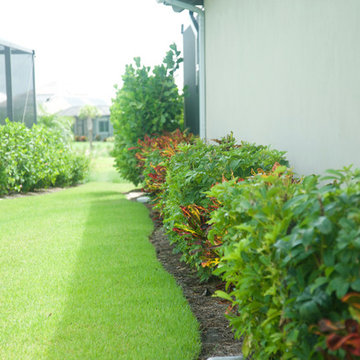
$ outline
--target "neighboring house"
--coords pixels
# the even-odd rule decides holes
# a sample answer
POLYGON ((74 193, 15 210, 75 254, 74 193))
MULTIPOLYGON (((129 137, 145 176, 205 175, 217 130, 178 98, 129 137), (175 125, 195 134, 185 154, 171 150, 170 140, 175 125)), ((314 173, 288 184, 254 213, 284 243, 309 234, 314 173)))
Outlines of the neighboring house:
POLYGON ((198 12, 200 20, 205 18, 204 35, 200 40, 199 50, 203 49, 204 62, 200 62, 200 72, 204 77, 203 102, 200 87, 200 135, 208 139, 218 138, 232 131, 238 139, 264 144, 270 144, 275 148, 286 151, 289 160, 299 174, 319 173, 329 168, 339 168, 351 164, 360 168, 360 140, 360 0, 213 0, 195 1, 157 0, 168 5, 176 5, 176 11, 186 8, 198 12))
MULTIPOLYGON (((109 137, 113 137, 113 127, 110 121, 110 110, 109 106, 97 106, 98 110, 99 110, 101 115, 93 120, 93 140, 103 140, 109 137)), ((71 108, 64 111, 59 112, 60 115, 67 116, 72 116, 75 118, 74 129, 74 136, 84 136, 89 137, 89 132, 87 126, 87 119, 83 119, 79 118, 79 113, 81 108, 71 108)))
POLYGON ((110 121, 110 107, 104 100, 85 96, 78 96, 67 94, 61 94, 57 95, 51 92, 54 86, 53 85, 48 89, 40 90, 38 96, 38 102, 44 109, 47 113, 55 113, 61 116, 68 116, 74 118, 74 126, 73 128, 75 136, 89 136, 87 125, 87 120, 79 119, 79 114, 82 107, 86 105, 91 105, 96 107, 99 111, 101 115, 97 118, 93 120, 93 139, 100 140, 113 136, 113 127, 110 121))
POLYGON ((29 128, 36 122, 36 104, 34 74, 34 51, 25 49, 16 45, 7 42, 0 39, 0 124, 4 124, 6 118, 12 121, 25 123, 29 128))

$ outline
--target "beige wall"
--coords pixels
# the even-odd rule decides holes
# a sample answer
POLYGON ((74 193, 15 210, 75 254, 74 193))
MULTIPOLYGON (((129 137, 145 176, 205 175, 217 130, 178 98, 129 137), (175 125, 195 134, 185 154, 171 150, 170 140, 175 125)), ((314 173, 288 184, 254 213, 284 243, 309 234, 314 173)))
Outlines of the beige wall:
POLYGON ((269 144, 278 149, 287 151, 289 160, 299 174, 319 173, 328 168, 340 168, 351 163, 360 168, 360 0, 205 0, 206 18, 206 69, 207 139, 216 138, 233 131, 237 138, 264 144, 269 144))

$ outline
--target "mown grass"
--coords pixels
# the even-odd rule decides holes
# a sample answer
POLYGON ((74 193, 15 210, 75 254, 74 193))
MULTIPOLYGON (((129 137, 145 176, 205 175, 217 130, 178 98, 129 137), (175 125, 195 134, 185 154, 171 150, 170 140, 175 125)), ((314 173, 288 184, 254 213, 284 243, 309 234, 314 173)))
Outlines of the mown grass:
POLYGON ((89 179, 91 181, 104 182, 121 183, 125 182, 118 173, 113 166, 114 164, 114 159, 110 155, 114 145, 114 143, 110 142, 93 142, 93 148, 91 152, 90 151, 88 142, 73 142, 72 146, 75 151, 82 154, 86 154, 90 157, 91 161, 90 165, 91 169, 89 179))
POLYGON ((93 183, 47 195, 5 200, 0 200, 0 332, 0 359, 181 359, 196 359, 200 346, 198 325, 175 281, 157 262, 154 250, 148 239, 152 226, 147 210, 143 205, 126 200, 121 193, 132 188, 128 183, 93 183))

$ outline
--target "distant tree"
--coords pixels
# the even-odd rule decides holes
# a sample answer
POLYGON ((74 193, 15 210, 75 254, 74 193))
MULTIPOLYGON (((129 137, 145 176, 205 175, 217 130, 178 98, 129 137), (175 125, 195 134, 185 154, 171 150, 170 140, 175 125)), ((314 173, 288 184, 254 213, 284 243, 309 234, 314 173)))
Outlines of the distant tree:
POLYGON ((98 108, 95 106, 89 105, 85 105, 80 109, 79 118, 85 120, 87 120, 87 124, 88 134, 90 145, 90 151, 92 148, 93 128, 93 122, 92 120, 99 116, 100 116, 100 112, 98 108))
POLYGON ((39 106, 38 117, 38 124, 50 129, 56 131, 61 138, 66 142, 70 142, 73 138, 73 133, 72 129, 74 122, 74 118, 69 116, 61 116, 57 114, 53 114, 49 113, 41 106, 39 106))

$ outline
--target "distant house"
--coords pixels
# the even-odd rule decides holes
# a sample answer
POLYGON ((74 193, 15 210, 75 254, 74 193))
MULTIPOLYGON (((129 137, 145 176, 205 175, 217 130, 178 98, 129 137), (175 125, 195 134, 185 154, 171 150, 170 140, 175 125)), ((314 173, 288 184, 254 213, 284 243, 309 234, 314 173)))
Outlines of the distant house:
POLYGON ((287 156, 297 172, 301 174, 319 173, 328 168, 340 168, 351 163, 360 168, 360 140, 360 1, 356 0, 296 0, 292 1, 284 0, 157 0, 167 5, 173 5, 175 10, 188 9, 198 14, 199 29, 200 105, 200 136, 209 139, 218 138, 231 131, 239 139, 265 144, 287 151, 287 156), (201 75, 205 80, 201 89, 201 75))
POLYGON ((87 120, 83 120, 79 118, 79 114, 82 107, 86 105, 91 105, 96 107, 99 111, 101 115, 97 118, 93 120, 93 140, 101 140, 113 136, 113 127, 110 121, 110 108, 104 100, 85 96, 78 96, 67 94, 58 94, 51 93, 52 89, 50 88, 45 91, 41 90, 38 95, 38 102, 48 113, 55 113, 62 116, 74 117, 74 125, 73 130, 75 136, 85 136, 88 138, 89 134, 87 126, 87 120))
POLYGON ((35 84, 34 79, 34 51, 25 49, 21 47, 2 40, 0 40, 0 124, 4 124, 6 118, 12 121, 21 122, 26 124, 30 128, 36 121, 37 114, 36 109, 35 84))
MULTIPOLYGON (((109 106, 99 105, 97 108, 101 115, 93 120, 93 140, 103 140, 109 137, 113 137, 113 127, 110 121, 110 110, 109 106)), ((75 118, 74 129, 74 136, 84 136, 89 137, 89 134, 87 126, 87 119, 79 119, 79 114, 81 107, 73 107, 59 112, 59 115, 67 116, 71 116, 75 118)))

